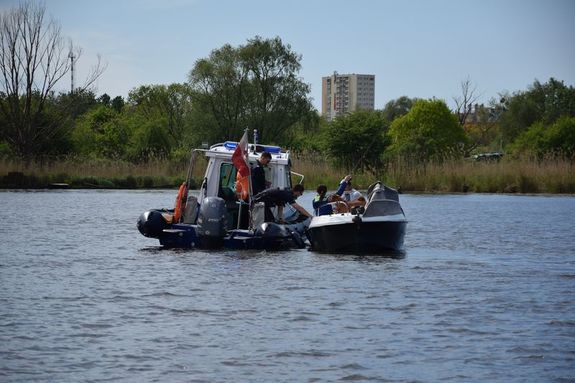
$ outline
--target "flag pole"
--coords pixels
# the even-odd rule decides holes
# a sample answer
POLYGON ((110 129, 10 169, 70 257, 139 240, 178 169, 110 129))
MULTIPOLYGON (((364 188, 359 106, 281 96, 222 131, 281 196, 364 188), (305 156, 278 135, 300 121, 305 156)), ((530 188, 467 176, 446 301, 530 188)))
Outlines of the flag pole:
MULTIPOLYGON (((245 154, 245 158, 246 162, 248 165, 249 174, 248 179, 248 206, 251 206, 251 203, 253 195, 253 191, 251 175, 251 168, 249 162, 249 139, 248 142, 248 147, 245 154)), ((248 208, 248 213, 250 216, 248 219, 248 222, 251 222, 251 215, 252 212, 250 208, 248 208)), ((248 133, 248 129, 246 127, 245 131, 246 135, 248 133)), ((255 149, 255 142, 254 144, 254 151, 255 149)), ((251 227, 251 224, 247 225, 251 227)))
MULTIPOLYGON (((249 165, 249 141, 248 139, 247 146, 246 150, 244 154, 243 148, 240 147, 244 161, 247 166, 248 172, 248 201, 252 202, 251 201, 252 196, 253 192, 252 190, 251 175, 251 169, 249 165)), ((237 224, 237 229, 241 228, 240 227, 242 214, 242 206, 244 205, 244 201, 240 198, 239 203, 238 217, 237 224)), ((246 127, 244 134, 247 138, 248 129, 246 127)), ((238 143, 239 147, 241 143, 241 139, 238 143)))

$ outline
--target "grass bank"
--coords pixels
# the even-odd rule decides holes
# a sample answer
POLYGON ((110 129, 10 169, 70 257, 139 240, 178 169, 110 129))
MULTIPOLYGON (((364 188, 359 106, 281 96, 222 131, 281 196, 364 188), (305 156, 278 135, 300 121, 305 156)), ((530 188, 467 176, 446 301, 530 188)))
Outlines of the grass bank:
POLYGON ((439 164, 427 164, 426 166, 412 167, 395 164, 389 167, 387 177, 388 183, 396 185, 406 191, 435 192, 466 192, 489 193, 575 193, 575 162, 560 160, 528 161, 513 160, 490 163, 486 162, 458 162, 439 164))
MULTIPOLYGON (((548 158, 543 160, 528 159, 516 160, 505 159, 498 162, 481 162, 459 161, 440 164, 428 163, 415 166, 400 162, 393 163, 372 173, 354 174, 353 182, 358 189, 366 189, 375 179, 406 192, 550 193, 575 193, 575 161, 567 159, 548 158)), ((120 161, 67 159, 48 163, 32 163, 27 166, 18 162, 0 159, 0 188, 26 188, 33 189, 66 186, 72 188, 124 188, 128 189, 149 188, 175 188, 186 179, 188 164, 159 160, 137 165, 120 161)), ((292 170, 305 175, 304 182, 308 190, 314 190, 318 184, 326 184, 329 189, 335 189, 347 170, 335 168, 325 161, 311 156, 294 156, 292 170)), ((205 165, 201 159, 194 169, 193 179, 197 185, 202 178, 205 165)))
MULTIPOLYGON (((100 159, 96 160, 88 160, 72 158, 48 162, 24 164, 18 161, 0 160, 0 188, 28 188, 32 189, 58 187, 65 185, 71 188, 123 188, 127 189, 150 188, 176 188, 187 176, 187 164, 170 162, 165 160, 157 160, 142 164, 134 164, 126 162, 100 159)), ((196 179, 201 178, 201 173, 196 179)))
MULTIPOLYGON (((562 158, 549 158, 541 160, 529 159, 505 159, 498 162, 480 162, 461 160, 439 164, 431 163, 412 165, 400 162, 390 163, 386 167, 370 173, 354 174, 353 182, 356 188, 365 189, 377 179, 390 186, 400 189, 404 192, 451 192, 504 193, 564 193, 571 194, 575 193, 575 161, 562 158)), ((324 161, 308 158, 300 158, 298 162, 294 161, 294 170, 306 175, 305 183, 308 189, 314 189, 320 183, 326 184, 329 189, 335 189, 345 174, 345 170, 334 168, 324 161)))

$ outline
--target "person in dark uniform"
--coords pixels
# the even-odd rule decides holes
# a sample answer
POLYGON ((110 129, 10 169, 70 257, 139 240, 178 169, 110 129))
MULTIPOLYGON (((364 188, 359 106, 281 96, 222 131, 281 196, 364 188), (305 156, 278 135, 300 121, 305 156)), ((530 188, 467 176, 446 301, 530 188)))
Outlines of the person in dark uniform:
POLYGON ((260 156, 255 167, 251 169, 252 177, 252 186, 253 194, 256 195, 261 192, 270 187, 271 185, 266 182, 265 169, 272 158, 270 152, 263 152, 260 156))
POLYGON ((268 189, 261 192, 254 196, 253 201, 255 203, 262 202, 266 205, 265 221, 269 222, 274 220, 271 211, 271 207, 278 206, 278 221, 283 222, 283 207, 287 204, 291 205, 291 206, 304 216, 311 218, 313 215, 295 201, 298 197, 302 195, 304 191, 303 185, 297 184, 291 189, 268 189))

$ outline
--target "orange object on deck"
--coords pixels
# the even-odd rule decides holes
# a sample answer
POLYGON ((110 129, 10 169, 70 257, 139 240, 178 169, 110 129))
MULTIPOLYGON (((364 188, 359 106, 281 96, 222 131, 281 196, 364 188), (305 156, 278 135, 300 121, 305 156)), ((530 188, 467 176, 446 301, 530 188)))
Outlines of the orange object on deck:
POLYGON ((185 182, 180 186, 176 200, 174 211, 174 223, 178 223, 180 220, 182 211, 185 206, 187 198, 187 187, 185 182))

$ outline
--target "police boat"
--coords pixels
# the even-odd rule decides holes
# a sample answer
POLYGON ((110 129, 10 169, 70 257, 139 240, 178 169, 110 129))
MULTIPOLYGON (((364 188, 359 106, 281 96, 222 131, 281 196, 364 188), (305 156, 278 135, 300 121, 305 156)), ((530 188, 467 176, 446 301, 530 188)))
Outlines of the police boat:
POLYGON ((193 149, 187 180, 180 186, 174 209, 152 209, 142 213, 137 222, 137 229, 146 237, 158 239, 161 245, 167 248, 189 248, 212 249, 216 248, 239 249, 276 250, 294 248, 305 248, 307 239, 305 231, 311 219, 293 213, 282 220, 286 223, 265 222, 264 204, 249 202, 252 196, 247 192, 250 188, 249 177, 237 177, 238 170, 237 163, 239 152, 248 170, 264 151, 270 153, 272 157, 266 172, 266 178, 271 184, 271 188, 292 188, 292 175, 300 177, 299 183, 303 182, 303 175, 291 171, 290 153, 277 146, 248 144, 246 133, 240 142, 228 141, 213 145, 207 149, 193 149), (192 172, 199 154, 203 154, 208 161, 203 180, 199 190, 190 190, 192 172), (243 194, 237 189, 243 185, 243 194))

